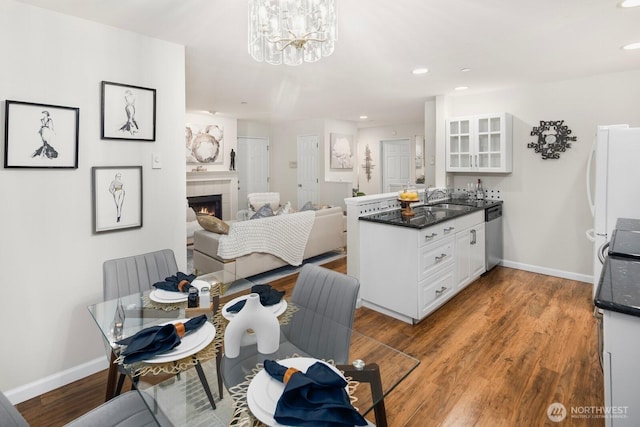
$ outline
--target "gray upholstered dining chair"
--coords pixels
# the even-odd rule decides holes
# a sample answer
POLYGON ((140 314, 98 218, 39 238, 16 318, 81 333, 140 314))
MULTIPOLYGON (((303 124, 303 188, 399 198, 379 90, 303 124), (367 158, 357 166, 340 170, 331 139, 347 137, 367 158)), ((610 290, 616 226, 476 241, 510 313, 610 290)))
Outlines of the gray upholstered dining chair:
POLYGON ((282 326, 281 354, 310 354, 317 358, 329 360, 334 360, 338 364, 348 363, 350 342, 360 282, 355 278, 329 269, 311 264, 305 264, 301 269, 290 299, 292 303, 304 310, 296 314, 294 321, 282 326), (327 324, 327 320, 333 322, 333 326, 327 324))
POLYGON ((105 301, 132 294, 145 291, 152 289, 153 284, 163 280, 167 277, 174 275, 178 272, 178 268, 174 254, 171 249, 164 249, 158 251, 137 255, 115 259, 105 261, 103 265, 103 296, 105 301))
MULTIPOLYGON (((328 360, 333 360, 338 364, 348 363, 350 341, 359 287, 359 280, 341 273, 311 264, 305 264, 299 274, 290 301, 301 309, 287 325, 281 326, 281 333, 279 354, 307 356, 328 360)), ((230 387, 243 382, 245 377, 252 369, 262 356, 258 353, 256 344, 241 347, 239 356, 233 359, 223 357, 222 370, 225 386, 230 387)))
MULTIPOLYGON (((378 365, 373 363, 364 370, 355 369, 349 362, 350 344, 357 300, 360 284, 356 278, 322 267, 306 263, 301 269, 289 301, 301 308, 288 324, 281 326, 280 348, 277 355, 292 355, 307 356, 311 355, 315 358, 334 361, 336 366, 356 381, 369 383, 371 387, 372 397, 375 402, 374 406, 376 425, 367 420, 369 426, 387 427, 387 422, 382 387, 378 365)), ((241 348, 239 357, 231 359, 223 357, 221 369, 225 385, 231 387, 242 382, 255 366, 257 362, 262 362, 267 355, 260 355, 255 344, 241 348)))
MULTIPOLYGON (((156 426, 169 427, 174 426, 157 406, 151 396, 145 394, 146 404, 139 392, 131 391, 118 396, 67 424, 68 427, 139 427, 156 426), (154 409, 155 420, 151 413, 149 407, 154 409)), ((29 425, 22 415, 10 402, 4 393, 0 393, 0 425, 7 427, 28 427, 29 425)))
MULTIPOLYGON (((178 268, 174 253, 170 248, 157 251, 105 261, 103 265, 103 296, 105 301, 152 289, 152 285, 178 273, 178 268)), ((114 363, 115 356, 111 350, 111 358, 109 367, 106 397, 106 401, 120 393, 126 375, 121 371, 116 385, 116 379, 119 370, 114 363)), ((216 407, 200 363, 195 366, 202 384, 213 408, 216 407)), ((221 355, 218 355, 216 363, 218 370, 218 388, 220 399, 223 395, 223 385, 220 373, 221 355)))

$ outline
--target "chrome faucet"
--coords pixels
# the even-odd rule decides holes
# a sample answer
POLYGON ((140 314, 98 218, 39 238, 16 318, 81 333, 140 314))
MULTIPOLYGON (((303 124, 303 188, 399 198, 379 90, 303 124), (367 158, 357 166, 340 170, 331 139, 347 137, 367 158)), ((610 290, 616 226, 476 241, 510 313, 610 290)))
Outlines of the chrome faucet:
POLYGON ((434 190, 425 189, 425 199, 424 203, 425 205, 429 203, 434 194, 439 193, 446 197, 448 193, 444 190, 437 188, 432 189, 434 190))

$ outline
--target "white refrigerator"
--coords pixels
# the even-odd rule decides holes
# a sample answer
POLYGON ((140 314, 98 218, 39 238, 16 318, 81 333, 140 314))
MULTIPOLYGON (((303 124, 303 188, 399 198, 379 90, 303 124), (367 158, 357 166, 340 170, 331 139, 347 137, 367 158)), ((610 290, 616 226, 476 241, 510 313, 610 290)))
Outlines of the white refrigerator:
POLYGON ((618 218, 633 218, 640 219, 640 128, 631 128, 627 125, 598 126, 596 139, 589 161, 587 169, 587 191, 594 219, 594 229, 587 231, 587 235, 594 243, 594 274, 593 278, 594 294, 602 268, 602 264, 598 257, 599 252, 609 240, 618 218), (590 188, 592 181, 594 189, 590 188))

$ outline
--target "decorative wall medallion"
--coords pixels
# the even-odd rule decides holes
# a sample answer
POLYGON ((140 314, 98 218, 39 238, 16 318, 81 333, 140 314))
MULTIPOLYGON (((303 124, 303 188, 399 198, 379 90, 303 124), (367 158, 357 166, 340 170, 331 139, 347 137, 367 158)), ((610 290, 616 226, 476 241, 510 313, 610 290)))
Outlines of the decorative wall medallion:
POLYGON ((527 148, 533 148, 536 153, 541 153, 542 159, 560 159, 560 152, 565 152, 567 148, 571 148, 571 143, 568 141, 576 141, 576 137, 569 136, 572 131, 564 123, 563 119, 558 121, 540 121, 540 125, 531 131, 531 136, 537 136, 537 142, 532 142, 527 145, 527 148))

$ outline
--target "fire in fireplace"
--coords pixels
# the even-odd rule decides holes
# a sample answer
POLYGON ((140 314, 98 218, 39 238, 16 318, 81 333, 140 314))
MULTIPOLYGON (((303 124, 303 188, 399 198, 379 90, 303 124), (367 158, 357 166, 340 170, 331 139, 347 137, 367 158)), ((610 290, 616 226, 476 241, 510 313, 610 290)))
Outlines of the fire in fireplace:
POLYGON ((191 197, 187 197, 189 207, 190 207, 198 214, 214 214, 218 218, 222 219, 222 194, 217 195, 195 196, 191 197))

